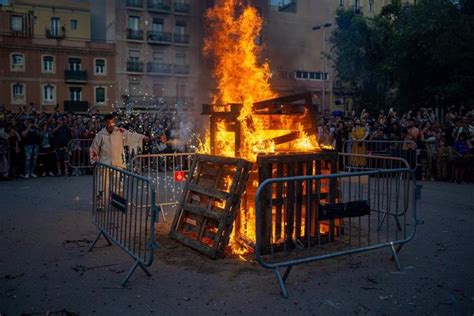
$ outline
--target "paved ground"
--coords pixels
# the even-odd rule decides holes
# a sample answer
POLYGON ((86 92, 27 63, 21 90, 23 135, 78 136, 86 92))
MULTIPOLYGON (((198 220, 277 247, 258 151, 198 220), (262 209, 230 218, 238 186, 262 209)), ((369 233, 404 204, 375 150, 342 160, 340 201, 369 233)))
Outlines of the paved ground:
POLYGON ((137 314, 308 314, 329 315, 352 314, 397 315, 415 314, 446 315, 474 315, 474 186, 442 183, 424 183, 423 198, 419 206, 419 215, 425 220, 414 240, 403 249, 401 260, 405 267, 402 272, 396 272, 394 264, 390 262, 388 249, 296 267, 288 280, 289 300, 281 297, 273 274, 251 262, 244 262, 235 258, 213 261, 161 236, 163 248, 157 252, 156 259, 150 270, 154 276, 148 278, 140 271, 135 272, 127 289, 118 285, 133 262, 116 247, 106 247, 103 240, 91 254, 86 250, 97 233, 90 219, 91 197, 91 177, 83 177, 31 179, 0 183, 0 315, 41 314, 63 311, 83 314, 137 314))

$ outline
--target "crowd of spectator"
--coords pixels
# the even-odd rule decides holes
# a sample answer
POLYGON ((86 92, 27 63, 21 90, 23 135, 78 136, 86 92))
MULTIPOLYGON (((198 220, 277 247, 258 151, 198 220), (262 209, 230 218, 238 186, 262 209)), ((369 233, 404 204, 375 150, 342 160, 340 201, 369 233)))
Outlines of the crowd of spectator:
MULTIPOLYGON (((346 115, 342 111, 326 112, 323 118, 319 121, 318 142, 324 145, 333 145, 338 152, 348 152, 356 154, 377 154, 383 146, 393 146, 381 141, 392 141, 400 144, 399 150, 404 153, 403 158, 409 161, 411 169, 416 170, 417 178, 424 180, 450 181, 459 183, 464 182, 473 182, 474 110, 461 105, 460 107, 450 106, 444 116, 438 115, 430 108, 421 107, 417 110, 400 114, 391 109, 387 111, 381 111, 374 116, 364 109, 359 115, 354 111, 346 115)), ((362 158, 355 162, 360 165, 366 163, 362 158)))
MULTIPOLYGON (((360 140, 365 140, 402 142, 404 152, 412 152, 418 160, 408 159, 419 179, 458 182, 472 182, 473 176, 474 110, 463 106, 458 107, 450 106, 443 118, 430 108, 424 108, 400 114, 392 110, 381 111, 374 116, 367 111, 346 113, 341 111, 325 112, 320 119, 318 125, 318 142, 323 145, 332 146, 339 152, 351 152, 357 154, 370 154, 375 149, 360 140)), ((21 108, 16 112, 7 111, 3 105, 0 108, 0 178, 6 179, 27 178, 41 176, 54 176, 69 175, 72 169, 79 173, 80 169, 72 168, 88 155, 88 149, 79 143, 69 142, 73 139, 93 139, 96 134, 104 125, 103 115, 93 111, 86 114, 61 113, 56 109, 53 113, 37 112, 32 105, 28 106, 21 108)), ((177 118, 153 114, 135 114, 119 112, 117 125, 150 137, 151 141, 145 144, 143 153, 163 153, 176 151, 176 143, 189 141, 189 133, 180 136, 177 118)), ((359 164, 365 163, 360 159, 359 164)))
MULTIPOLYGON (((88 156, 87 142, 76 142, 70 140, 79 139, 93 139, 98 132, 104 127, 104 116, 95 111, 91 111, 86 114, 60 113, 57 109, 52 113, 39 112, 35 110, 34 105, 30 103, 30 107, 21 107, 17 113, 6 110, 4 106, 0 106, 0 179, 33 178, 40 176, 67 176, 74 172, 85 172, 86 169, 70 168, 87 162, 88 156)), ((142 152, 147 153, 160 153, 172 151, 173 137, 173 126, 177 124, 173 119, 162 115, 117 112, 117 126, 149 136, 151 141, 143 145, 142 152)))

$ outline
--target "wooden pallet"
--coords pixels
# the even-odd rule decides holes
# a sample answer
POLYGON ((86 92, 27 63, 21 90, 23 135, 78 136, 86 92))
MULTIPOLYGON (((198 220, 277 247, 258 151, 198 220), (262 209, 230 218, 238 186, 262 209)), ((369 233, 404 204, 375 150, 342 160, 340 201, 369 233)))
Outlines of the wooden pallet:
POLYGON ((188 179, 184 189, 180 203, 173 221, 169 235, 170 237, 215 259, 223 257, 225 248, 228 244, 234 221, 238 212, 242 194, 245 189, 250 169, 252 164, 246 160, 198 154, 194 156, 188 179))
MULTIPOLYGON (((331 219, 326 221, 318 216, 320 202, 335 203, 337 196, 337 180, 314 182, 311 187, 293 184, 274 184, 272 195, 269 185, 261 193, 260 198, 263 221, 260 232, 261 248, 261 253, 267 253, 271 250, 278 251, 294 247, 293 240, 295 238, 305 245, 314 241, 318 242, 326 240, 330 241, 335 239, 337 220, 331 219), (329 233, 326 237, 320 234, 320 226, 327 226, 329 233), (306 210, 311 213, 311 223, 306 223, 306 210)), ((273 155, 258 155, 256 167, 250 175, 240 214, 236 221, 237 228, 243 225, 245 221, 241 219, 255 202, 255 183, 260 184, 267 179, 277 177, 288 177, 295 176, 328 174, 337 173, 337 152, 319 152, 317 153, 284 153, 273 155)), ((236 235, 239 239, 245 241, 247 236, 236 235)))

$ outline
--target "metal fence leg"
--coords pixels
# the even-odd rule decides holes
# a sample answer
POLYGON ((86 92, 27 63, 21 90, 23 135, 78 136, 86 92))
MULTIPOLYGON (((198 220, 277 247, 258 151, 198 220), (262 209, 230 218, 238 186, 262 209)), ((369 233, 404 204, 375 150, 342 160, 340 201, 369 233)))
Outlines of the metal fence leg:
POLYGON ((397 267, 400 272, 401 268, 400 262, 398 256, 398 252, 400 249, 402 248, 400 247, 399 247, 397 252, 393 243, 393 241, 390 246, 391 246, 392 254, 392 260, 395 260, 397 267))
POLYGON ((122 286, 125 286, 131 276, 134 272, 136 270, 137 266, 140 266, 147 276, 151 276, 151 274, 139 261, 135 261, 134 265, 132 266, 123 282, 122 281, 122 286))
MULTIPOLYGON (((276 277, 280 287, 282 296, 286 298, 288 298, 288 294, 285 284, 286 277, 285 280, 283 279, 279 270, 277 269, 279 268, 275 268, 275 271, 276 277)), ((285 275, 287 278, 287 274, 285 270, 285 275)), ((288 267, 287 270, 288 272, 288 267)))
POLYGON ((113 244, 110 241, 105 235, 102 230, 101 230, 92 244, 88 251, 91 252, 97 242, 102 235, 107 242, 109 246, 113 244))

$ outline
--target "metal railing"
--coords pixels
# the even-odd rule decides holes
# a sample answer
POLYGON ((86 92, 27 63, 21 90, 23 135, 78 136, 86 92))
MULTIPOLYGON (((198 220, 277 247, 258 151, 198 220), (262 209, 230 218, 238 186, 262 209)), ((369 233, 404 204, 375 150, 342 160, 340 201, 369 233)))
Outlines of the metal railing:
POLYGON ((70 168, 74 170, 73 174, 78 175, 82 172, 79 171, 83 170, 92 169, 93 167, 90 160, 89 149, 94 139, 73 139, 68 142, 67 148, 69 157, 68 164, 70 168))
POLYGON ((131 61, 127 61, 127 71, 130 72, 143 72, 144 68, 144 64, 143 62, 131 61))
MULTIPOLYGON (((346 140, 343 144, 342 153, 364 154, 368 154, 376 156, 389 156, 402 158, 408 162, 411 170, 414 171, 418 168, 418 159, 420 151, 417 147, 417 144, 413 141, 369 140, 346 140)), ((365 166, 365 159, 360 159, 359 163, 361 168, 365 166)))
POLYGON ((167 13, 171 12, 171 5, 170 0, 148 0, 148 10, 151 11, 155 11, 167 13))
POLYGON ((288 297, 285 282, 293 266, 306 263, 383 248, 390 248, 398 269, 401 269, 398 254, 404 244, 413 239, 418 221, 416 211, 417 187, 414 173, 408 169, 382 170, 325 175, 278 178, 266 179, 258 188, 255 200, 256 214, 256 258, 261 266, 274 271, 283 296, 288 297), (264 230, 273 232, 270 249, 264 246, 262 234, 264 230), (278 224, 280 236, 274 237, 278 224), (275 253, 279 249, 285 252, 275 253), (284 273, 279 272, 284 267, 284 273))
POLYGON ((371 170, 381 170, 404 169, 402 168, 410 169, 409 163, 404 159, 400 157, 384 156, 380 156, 369 154, 338 153, 339 163, 339 171, 342 172, 368 171, 371 170))
POLYGON ((148 41, 151 42, 161 43, 170 44, 172 43, 172 33, 170 32, 152 31, 148 31, 147 35, 148 37, 148 41))
POLYGON ((65 81, 74 82, 82 82, 87 81, 87 71, 85 70, 71 70, 67 69, 64 73, 65 81))
POLYGON ((168 74, 172 73, 172 64, 168 64, 155 62, 151 62, 147 63, 147 72, 150 73, 155 73, 168 74))
POLYGON ((93 185, 93 205, 92 212, 93 222, 100 231, 89 250, 93 249, 100 237, 103 236, 109 244, 114 243, 134 259, 134 263, 121 285, 125 285, 138 266, 149 276, 151 275, 147 269, 153 262, 154 250, 157 246, 155 239, 154 227, 158 217, 159 208, 155 204, 155 186, 150 179, 124 170, 97 162, 95 165, 93 185))
POLYGON ((127 31, 127 39, 130 40, 143 40, 143 30, 136 29, 132 29, 128 28, 127 31))
POLYGON ((177 44, 189 44, 190 42, 190 35, 188 34, 176 33, 175 32, 173 36, 174 38, 174 43, 177 44))
POLYGON ((88 101, 79 101, 65 100, 64 103, 64 111, 67 112, 83 112, 83 113, 87 112, 89 108, 89 104, 88 101))
MULTIPOLYGON (((143 176, 150 178, 156 188, 156 193, 154 202, 162 208, 165 206, 177 205, 184 188, 186 178, 191 166, 191 159, 195 153, 171 153, 169 154, 150 154, 136 155, 131 161, 129 165, 129 170, 143 176)), ((163 219, 165 219, 165 211, 162 212, 163 219)))
POLYGON ((184 75, 188 75, 190 72, 190 67, 189 65, 181 64, 174 64, 174 73, 177 74, 184 75))

